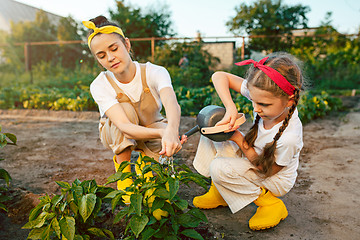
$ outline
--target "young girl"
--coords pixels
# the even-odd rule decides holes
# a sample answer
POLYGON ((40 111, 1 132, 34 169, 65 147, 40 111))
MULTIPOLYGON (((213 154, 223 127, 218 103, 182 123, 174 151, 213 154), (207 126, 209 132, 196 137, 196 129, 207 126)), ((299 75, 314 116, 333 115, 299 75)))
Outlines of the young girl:
POLYGON ((206 176, 211 176, 212 182, 210 189, 206 194, 194 198, 193 203, 197 208, 209 209, 221 206, 229 206, 233 214, 252 202, 258 206, 256 213, 249 221, 249 227, 253 230, 265 229, 275 226, 288 215, 285 205, 277 196, 281 196, 287 193, 293 186, 296 180, 299 161, 299 155, 303 145, 302 136, 302 126, 296 107, 298 103, 303 80, 301 71, 290 55, 280 54, 257 61, 249 60, 240 62, 236 65, 252 65, 246 79, 224 72, 215 72, 212 78, 215 88, 226 109, 225 117, 216 125, 230 124, 230 131, 235 131, 229 142, 214 142, 205 137, 201 136, 197 152, 194 161, 194 167, 200 173, 206 176), (237 91, 252 101, 255 118, 253 126, 245 136, 234 125, 238 113, 235 105, 231 97, 229 89, 237 91))
MULTIPOLYGON (((150 63, 142 64, 132 60, 130 55, 131 45, 129 39, 125 37, 122 30, 115 24, 110 22, 103 15, 82 23, 89 29, 88 37, 88 45, 95 58, 107 71, 102 71, 91 84, 90 89, 92 95, 99 108, 101 119, 99 126, 101 142, 115 153, 114 162, 116 171, 122 161, 130 161, 132 150, 142 151, 145 155, 158 159, 160 155, 171 156, 181 149, 178 132, 180 117, 180 108, 177 102, 169 74, 165 68, 150 63), (163 103, 165 109, 167 120, 161 116, 160 112, 163 103)), ((123 190, 133 182, 129 179, 118 182, 118 189, 123 190)), ((129 164, 122 172, 131 172, 129 164)))

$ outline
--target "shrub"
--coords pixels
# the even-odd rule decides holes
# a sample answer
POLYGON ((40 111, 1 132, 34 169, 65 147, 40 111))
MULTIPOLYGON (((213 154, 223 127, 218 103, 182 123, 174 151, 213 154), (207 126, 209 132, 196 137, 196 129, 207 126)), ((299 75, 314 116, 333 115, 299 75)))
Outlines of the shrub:
POLYGON ((121 222, 126 224, 125 231, 125 239, 182 239, 187 238, 204 239, 195 229, 201 222, 207 222, 207 218, 199 209, 190 207, 186 200, 182 199, 177 195, 181 183, 188 185, 189 182, 194 182, 205 188, 208 182, 205 177, 194 173, 185 165, 180 166, 173 163, 161 165, 152 158, 140 156, 140 160, 143 164, 125 162, 120 165, 118 172, 109 177, 107 184, 128 178, 136 177, 132 185, 124 191, 97 185, 94 179, 82 182, 75 180, 71 185, 66 182, 56 182, 61 188, 61 194, 51 197, 47 195, 40 198, 41 202, 31 210, 28 222, 22 227, 26 229, 32 229, 28 235, 28 239, 115 239, 114 234, 105 227, 101 227, 104 206, 111 203, 111 207, 114 214, 114 224, 121 222), (138 173, 121 173, 128 164, 132 164, 142 171, 138 173), (123 195, 131 193, 129 206, 124 203, 123 195), (156 173, 154 177, 146 177, 149 171, 156 173))
MULTIPOLYGON (((140 174, 129 188, 125 189, 127 193, 131 193, 130 200, 130 205, 126 205, 121 201, 122 197, 125 193, 119 190, 115 190, 104 197, 112 199, 112 205, 113 211, 119 203, 123 207, 116 215, 114 221, 115 223, 123 219, 128 223, 126 229, 126 239, 183 239, 187 237, 194 239, 204 239, 194 228, 198 227, 201 222, 207 222, 207 218, 199 209, 191 207, 186 200, 182 199, 178 196, 178 191, 181 183, 187 184, 190 182, 194 182, 206 189, 207 183, 206 178, 198 174, 194 173, 185 165, 179 166, 173 163, 172 157, 167 163, 162 165, 147 156, 143 157, 140 154, 140 162, 145 163, 143 167, 136 163, 137 167, 142 169, 140 174), (145 177, 150 170, 157 174, 152 177, 145 177)), ((126 167, 129 163, 124 161, 120 166, 118 172, 108 178, 108 183, 114 182, 132 177, 136 173, 122 173, 122 169, 126 167)))
MULTIPOLYGON (((5 202, 10 199, 8 198, 10 197, 6 196, 7 187, 9 187, 10 182, 11 178, 10 174, 4 169, 0 168, 0 179, 2 179, 5 181, 6 185, 5 187, 2 185, 0 185, 0 210, 7 211, 7 208, 5 204, 2 204, 5 202)), ((2 148, 6 146, 7 145, 16 145, 17 139, 15 135, 10 133, 2 133, 2 128, 0 124, 0 148, 2 148)), ((0 161, 4 160, 5 159, 0 159, 0 161)))

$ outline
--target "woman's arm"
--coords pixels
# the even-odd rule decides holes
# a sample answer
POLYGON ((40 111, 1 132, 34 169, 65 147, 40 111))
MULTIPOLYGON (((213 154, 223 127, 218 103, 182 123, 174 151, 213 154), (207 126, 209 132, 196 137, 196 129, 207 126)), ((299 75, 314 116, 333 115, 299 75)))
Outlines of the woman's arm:
POLYGON ((162 129, 148 128, 131 123, 121 105, 118 103, 109 108, 105 113, 110 119, 119 129, 127 138, 136 140, 151 139, 160 138, 162 137, 164 133, 164 129, 162 129))
POLYGON ((177 152, 181 149, 181 144, 179 138, 179 126, 181 114, 181 110, 179 105, 177 101, 175 93, 172 88, 166 87, 160 90, 160 98, 165 109, 166 117, 168 121, 167 127, 165 129, 164 133, 162 137, 162 149, 159 154, 164 154, 167 156, 171 156, 177 152))

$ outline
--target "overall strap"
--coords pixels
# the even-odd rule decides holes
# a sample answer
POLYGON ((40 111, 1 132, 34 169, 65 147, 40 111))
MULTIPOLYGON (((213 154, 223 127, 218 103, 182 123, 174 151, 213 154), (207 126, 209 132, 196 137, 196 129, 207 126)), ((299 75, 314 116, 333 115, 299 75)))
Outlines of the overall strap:
POLYGON ((142 64, 144 63, 140 64, 141 72, 141 77, 143 89, 143 92, 148 93, 150 92, 150 90, 147 83, 146 78, 146 64, 142 64))
POLYGON ((119 102, 130 102, 130 99, 128 97, 120 88, 115 82, 107 73, 106 71, 105 74, 105 75, 107 79, 111 85, 114 89, 117 95, 116 98, 118 101, 119 102))

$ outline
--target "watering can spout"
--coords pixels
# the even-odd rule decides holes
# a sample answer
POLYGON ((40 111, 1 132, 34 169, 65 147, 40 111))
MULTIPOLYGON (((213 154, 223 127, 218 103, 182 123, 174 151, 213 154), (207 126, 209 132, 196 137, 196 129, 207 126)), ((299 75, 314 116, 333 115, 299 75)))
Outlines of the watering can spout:
POLYGON ((200 131, 200 127, 197 125, 191 129, 184 134, 185 135, 188 137, 199 131, 200 131))

